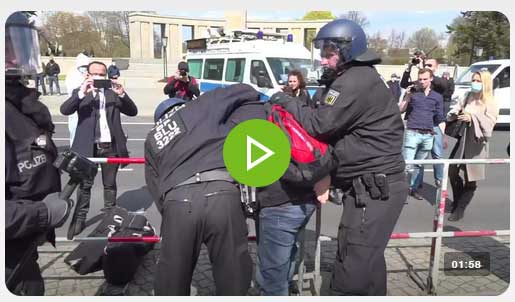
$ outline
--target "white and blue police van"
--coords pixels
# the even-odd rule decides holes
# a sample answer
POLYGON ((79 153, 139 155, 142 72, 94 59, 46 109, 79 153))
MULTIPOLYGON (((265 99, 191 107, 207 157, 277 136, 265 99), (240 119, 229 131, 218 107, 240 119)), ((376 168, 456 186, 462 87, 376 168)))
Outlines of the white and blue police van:
POLYGON ((268 100, 270 96, 279 91, 288 83, 287 75, 292 70, 299 70, 304 76, 311 97, 317 88, 320 71, 314 68, 320 65, 320 61, 313 58, 312 53, 302 45, 292 42, 292 35, 246 31, 235 31, 229 35, 211 38, 196 39, 186 41, 187 51, 186 59, 189 66, 189 74, 193 76, 199 81, 201 93, 217 88, 239 83, 249 84, 259 91, 261 100, 268 100))
POLYGON ((493 81, 494 96, 499 106, 499 114, 497 122, 497 126, 510 127, 510 101, 511 97, 510 92, 510 59, 505 59, 503 60, 494 60, 477 62, 473 64, 459 76, 455 82, 455 91, 452 97, 453 104, 465 96, 465 94, 470 91, 472 76, 474 73, 486 69, 491 73, 493 81))

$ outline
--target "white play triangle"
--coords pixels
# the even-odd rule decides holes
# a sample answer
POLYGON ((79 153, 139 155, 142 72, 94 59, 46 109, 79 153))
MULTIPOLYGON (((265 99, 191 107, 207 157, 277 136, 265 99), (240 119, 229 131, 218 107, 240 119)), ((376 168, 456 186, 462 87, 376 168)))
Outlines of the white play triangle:
POLYGON ((246 160, 247 158, 246 164, 247 172, 255 167, 270 157, 275 154, 273 151, 268 148, 251 137, 247 135, 246 138, 246 160), (254 145, 260 149, 265 152, 265 154, 256 160, 252 162, 252 158, 251 154, 252 150, 252 145, 254 145))

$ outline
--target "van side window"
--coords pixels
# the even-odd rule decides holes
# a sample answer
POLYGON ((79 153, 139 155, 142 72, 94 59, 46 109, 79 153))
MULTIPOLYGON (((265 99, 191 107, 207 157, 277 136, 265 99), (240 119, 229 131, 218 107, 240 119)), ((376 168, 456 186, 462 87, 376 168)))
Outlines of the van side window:
POLYGON ((256 84, 257 86, 259 74, 262 73, 270 84, 270 86, 272 86, 270 78, 266 69, 266 67, 262 60, 254 60, 252 62, 251 60, 250 80, 252 84, 256 84))
MULTIPOLYGON (((498 89, 499 88, 503 88, 510 87, 510 66, 506 67, 497 75, 496 79, 498 79, 499 85, 498 89)), ((494 81, 495 83, 495 80, 494 81)))
POLYGON ((200 80, 202 68, 202 59, 192 59, 187 61, 189 69, 189 74, 194 77, 200 80))
POLYGON ((245 59, 241 59, 237 58, 239 59, 228 59, 226 68, 225 81, 230 82, 237 82, 241 83, 243 80, 244 71, 245 63, 245 59))
POLYGON ((224 63, 224 59, 207 59, 206 58, 204 71, 203 75, 203 79, 212 80, 216 80, 221 81, 222 79, 224 63))

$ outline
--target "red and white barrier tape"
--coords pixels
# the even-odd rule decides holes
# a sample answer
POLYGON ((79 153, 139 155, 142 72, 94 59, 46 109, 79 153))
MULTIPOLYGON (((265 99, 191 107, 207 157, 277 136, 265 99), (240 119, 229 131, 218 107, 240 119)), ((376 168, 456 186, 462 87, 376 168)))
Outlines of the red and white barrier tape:
POLYGON ((91 161, 95 163, 99 163, 118 164, 144 164, 146 160, 142 157, 124 158, 108 157, 110 158, 87 158, 91 161))
POLYGON ((393 239, 401 239, 420 238, 424 238, 447 237, 471 237, 494 236, 505 236, 510 235, 510 230, 479 230, 477 231, 462 231, 440 232, 428 232, 406 233, 393 233, 390 238, 393 239))
MULTIPOLYGON (((496 236, 510 236, 510 230, 479 230, 477 231, 467 231, 435 232, 400 233, 393 233, 389 239, 405 239, 424 238, 447 237, 445 238, 454 237, 473 237, 496 236)), ((122 242, 130 243, 134 242, 157 243, 161 241, 161 238, 157 236, 145 236, 141 237, 78 237, 71 240, 61 237, 56 238, 57 242, 72 241, 78 242, 95 241, 122 242)), ((256 241, 256 236, 249 236, 248 241, 256 241)), ((324 236, 324 241, 330 241, 329 237, 324 236)))
MULTIPOLYGON (((510 159, 432 159, 428 160, 407 160, 405 164, 428 164, 426 165, 435 164, 442 164, 446 163, 451 164, 501 164, 510 163, 510 159)), ((108 157, 110 158, 87 158, 96 163, 126 164, 144 164, 146 160, 142 157, 122 158, 108 157)))

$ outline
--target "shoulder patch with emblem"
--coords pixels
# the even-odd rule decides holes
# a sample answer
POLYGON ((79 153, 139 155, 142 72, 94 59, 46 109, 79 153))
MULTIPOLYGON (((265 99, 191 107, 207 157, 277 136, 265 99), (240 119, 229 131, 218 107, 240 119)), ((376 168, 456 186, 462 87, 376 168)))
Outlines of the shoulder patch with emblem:
POLYGON ((332 89, 329 89, 329 90, 326 97, 324 101, 325 104, 330 105, 334 105, 337 99, 340 94, 341 93, 332 89))

